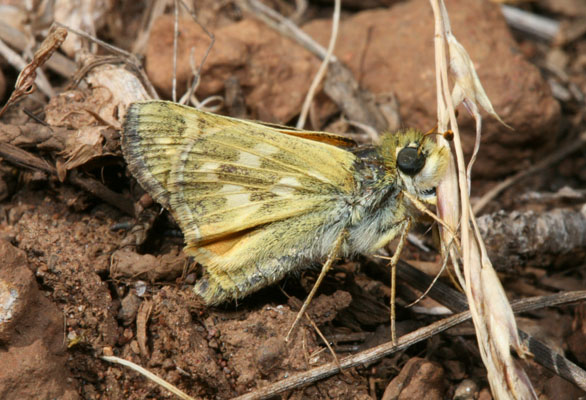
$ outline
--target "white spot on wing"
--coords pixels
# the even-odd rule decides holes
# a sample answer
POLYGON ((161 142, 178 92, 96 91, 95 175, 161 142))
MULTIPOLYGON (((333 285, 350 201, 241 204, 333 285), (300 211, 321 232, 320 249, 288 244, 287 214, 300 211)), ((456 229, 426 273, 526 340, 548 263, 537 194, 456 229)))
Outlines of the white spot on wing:
POLYGON ((257 156, 253 154, 246 152, 240 152, 238 163, 245 165, 249 167, 258 168, 261 166, 261 159, 257 156))
POLYGON ((323 182, 330 182, 330 179, 327 178, 321 174, 317 172, 313 171, 312 170, 311 175, 312 175, 319 180, 323 182))
POLYGON ((272 155, 280 151, 279 148, 278 148, 267 143, 258 143, 254 148, 254 150, 265 155, 272 155))
POLYGON ((225 193, 226 205, 227 208, 239 207, 250 203, 250 193, 245 191, 247 190, 243 187, 238 185, 229 184, 225 184, 220 190, 221 193, 225 193))
POLYGON ((216 170, 217 170, 220 165, 218 163, 214 162, 206 162, 197 170, 205 172, 210 171, 210 173, 209 173, 205 175, 205 179, 212 180, 212 181, 217 180, 218 180, 218 175, 211 172, 216 170))
POLYGON ((281 196, 286 196, 291 194, 295 192, 298 188, 302 188, 302 186, 298 180, 294 177, 289 176, 280 179, 273 187, 270 191, 275 194, 281 196))
POLYGON ((198 169, 201 171, 215 171, 219 166, 219 164, 214 162, 206 162, 198 169))

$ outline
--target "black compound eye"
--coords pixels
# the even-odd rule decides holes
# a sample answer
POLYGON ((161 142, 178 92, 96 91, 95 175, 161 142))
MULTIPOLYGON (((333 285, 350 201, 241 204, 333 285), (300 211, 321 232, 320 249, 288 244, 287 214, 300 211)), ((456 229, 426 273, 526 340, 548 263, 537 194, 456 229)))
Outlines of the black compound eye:
POLYGON ((418 149, 413 147, 405 147, 399 151, 397 158, 397 165, 400 170, 407 175, 412 176, 416 174, 421 171, 425 164, 425 156, 421 153, 419 153, 418 149))

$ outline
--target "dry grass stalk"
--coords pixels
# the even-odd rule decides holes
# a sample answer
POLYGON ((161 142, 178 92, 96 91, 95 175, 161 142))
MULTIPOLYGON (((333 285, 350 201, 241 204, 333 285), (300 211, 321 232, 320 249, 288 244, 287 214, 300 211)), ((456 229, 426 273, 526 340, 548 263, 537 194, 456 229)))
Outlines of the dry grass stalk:
POLYGON ((8 107, 16 102, 21 97, 32 94, 36 90, 35 83, 37 76, 37 69, 43 66, 46 62, 61 45, 67 36, 67 31, 60 27, 53 27, 46 38, 41 44, 39 48, 35 53, 32 60, 23 68, 18 77, 15 85, 15 89, 5 105, 0 111, 0 118, 8 107))
POLYGON ((317 89, 323 78, 328 68, 335 46, 338 33, 339 23, 340 18, 341 0, 335 0, 335 6, 332 21, 332 30, 327 52, 311 85, 304 101, 302 108, 296 127, 303 130, 309 110, 317 89))
MULTIPOLYGON (((449 250, 460 282, 465 289, 477 335, 481 356, 485 365, 493 395, 497 399, 536 399, 536 395, 526 374, 515 361, 510 352, 511 345, 522 359, 530 354, 519 338, 512 310, 487 254, 470 205, 469 194, 469 176, 466 171, 460 136, 455 113, 455 106, 462 102, 477 121, 477 141, 480 137, 481 121, 478 106, 482 107, 500 121, 482 87, 467 53, 452 33, 447 12, 443 0, 430 0, 435 19, 435 47, 437 96, 438 102, 438 131, 443 132, 449 128, 453 131, 456 160, 445 180, 438 189, 438 210, 441 216, 454 230, 459 226, 462 253, 460 258, 453 249, 449 250), (450 93, 448 75, 448 64, 455 84, 454 90, 450 93), (463 275, 459 270, 458 258, 462 261, 463 275)), ((449 243, 453 239, 449 232, 442 231, 443 243, 449 243)), ((446 144, 440 136, 439 141, 446 144)))
POLYGON ((128 360, 123 359, 115 356, 101 356, 100 358, 106 361, 113 363, 119 364, 129 368, 139 373, 148 379, 154 382, 160 386, 168 390, 177 396, 181 399, 186 400, 195 400, 194 398, 188 395, 184 392, 159 377, 146 369, 128 360))

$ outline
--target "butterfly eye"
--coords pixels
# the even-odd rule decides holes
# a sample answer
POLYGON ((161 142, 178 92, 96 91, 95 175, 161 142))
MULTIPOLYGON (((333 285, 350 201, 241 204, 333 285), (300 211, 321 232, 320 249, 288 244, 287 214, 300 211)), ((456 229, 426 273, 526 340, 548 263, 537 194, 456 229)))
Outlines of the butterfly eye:
POLYGON ((405 147, 399 151, 397 158, 397 165, 400 170, 407 175, 412 176, 416 174, 421 171, 425 164, 425 158, 424 154, 420 153, 417 148, 411 147, 405 147))

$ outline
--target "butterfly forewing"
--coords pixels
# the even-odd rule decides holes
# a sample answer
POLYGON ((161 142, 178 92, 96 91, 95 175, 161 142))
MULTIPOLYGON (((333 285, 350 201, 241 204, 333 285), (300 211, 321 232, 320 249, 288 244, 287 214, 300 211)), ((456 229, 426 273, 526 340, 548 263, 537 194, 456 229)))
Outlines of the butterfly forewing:
POLYGON ((338 194, 351 193, 355 186, 352 171, 355 158, 351 153, 330 145, 286 134, 268 126, 257 123, 223 117, 167 102, 143 102, 130 107, 123 144, 123 149, 131 171, 154 198, 172 212, 183 230, 188 246, 207 243, 265 224, 312 212, 338 194))

